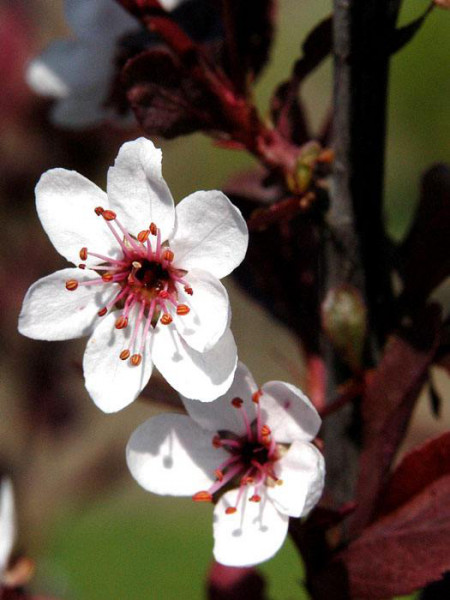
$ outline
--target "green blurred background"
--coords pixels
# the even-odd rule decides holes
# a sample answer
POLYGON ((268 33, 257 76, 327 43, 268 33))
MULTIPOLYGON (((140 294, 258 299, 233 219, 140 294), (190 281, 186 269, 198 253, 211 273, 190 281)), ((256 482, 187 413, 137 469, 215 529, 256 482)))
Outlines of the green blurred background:
MULTIPOLYGON (((38 562, 34 588, 68 600, 144 600, 199 599, 204 597, 204 580, 211 560, 212 524, 210 507, 193 504, 190 500, 154 497, 141 490, 126 472, 121 450, 135 426, 159 409, 139 402, 118 415, 101 415, 91 404, 78 377, 73 382, 82 403, 83 419, 94 424, 83 440, 78 434, 59 445, 53 445, 32 458, 40 477, 32 478, 19 491, 19 507, 27 517, 21 516, 23 545, 38 562), (78 498, 76 488, 66 499, 63 488, 77 470, 73 456, 82 454, 90 444, 97 444, 100 453, 112 439, 118 450, 118 468, 122 475, 114 485, 94 487, 89 497, 78 498)), ((450 118, 450 84, 449 69, 450 43, 450 13, 436 10, 410 44, 393 59, 390 82, 386 185, 386 216, 390 233, 398 239, 405 232, 418 196, 418 184, 421 173, 433 162, 449 160, 450 118)), ((294 339, 228 282, 232 293, 233 327, 242 360, 246 362, 260 382, 275 378, 302 381, 301 368, 294 374, 289 366, 289 358, 298 363, 298 351, 294 339), (251 340, 247 334, 250 322, 253 335, 251 340)), ((213 148, 210 140, 199 134, 169 142, 158 140, 164 151, 164 174, 177 200, 197 189, 221 188, 230 175, 253 164, 252 159, 242 154, 213 148)), ((331 2, 320 0, 281 0, 278 30, 270 65, 257 85, 256 93, 261 112, 266 112, 273 87, 289 74, 292 63, 299 55, 300 44, 309 30, 331 11, 331 2)), ((274 600, 306 598, 300 591, 302 573, 295 550, 289 540, 276 557, 260 567, 269 582, 269 596, 274 600)), ((303 95, 312 122, 318 126, 330 104, 332 67, 329 59, 305 85, 303 95)), ((35 0, 33 12, 39 31, 39 47, 63 31, 61 3, 35 0)), ((439 424, 430 420, 424 397, 406 445, 424 438, 445 425, 448 413, 439 424)), ((6 374, 1 389, 8 427, 14 427, 15 411, 8 405, 18 390, 13 374, 6 374)), ((421 0, 404 1, 401 22, 405 23, 419 14, 428 3, 421 0)), ((69 351, 80 358, 84 343, 72 342, 69 351)), ((33 198, 23 210, 29 219, 34 219, 33 198)), ((104 161, 110 164, 119 147, 112 145, 104 161)), ((99 165, 99 182, 104 183, 104 165, 99 165)), ((111 470, 110 457, 105 454, 105 470, 111 470)), ((25 451, 15 435, 13 443, 25 451)))

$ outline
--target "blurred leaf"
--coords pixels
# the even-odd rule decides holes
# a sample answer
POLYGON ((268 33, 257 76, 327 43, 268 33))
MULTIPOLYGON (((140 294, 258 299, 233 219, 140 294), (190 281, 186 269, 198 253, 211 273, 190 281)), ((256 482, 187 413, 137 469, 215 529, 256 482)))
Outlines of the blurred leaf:
POLYGON ((394 30, 391 42, 391 46, 390 50, 392 54, 398 51, 411 41, 424 23, 427 17, 433 9, 433 4, 431 3, 423 14, 419 17, 407 25, 394 30))
POLYGON ((148 135, 160 135, 170 138, 200 130, 219 128, 222 120, 220 109, 214 96, 190 77, 190 73, 175 55, 166 49, 147 50, 128 62, 122 72, 123 82, 127 90, 128 99, 141 126, 148 135))
POLYGON ((419 393, 428 375, 428 369, 433 359, 439 339, 441 312, 437 305, 430 305, 417 314, 414 320, 390 338, 387 343, 381 361, 370 379, 363 397, 361 407, 363 422, 363 445, 360 461, 360 472, 357 487, 356 500, 358 504, 352 525, 354 532, 358 532, 372 519, 380 493, 383 488, 397 450, 404 436, 419 393))
POLYGON ((378 520, 372 525, 340 555, 339 559, 346 566, 351 597, 369 600, 385 599, 397 595, 410 593, 439 578, 450 568, 449 540, 450 536, 450 475, 446 475, 432 482, 399 508, 378 520))
POLYGON ((214 562, 209 573, 208 588, 208 596, 209 600, 264 600, 266 597, 264 580, 253 567, 230 567, 214 562))
POLYGON ((418 306, 423 303, 432 291, 436 287, 450 274, 450 254, 449 250, 450 230, 450 168, 442 163, 434 166, 425 173, 422 179, 421 195, 415 218, 407 237, 399 249, 399 256, 401 263, 401 271, 404 287, 400 302, 404 303, 408 306, 418 306))
POLYGON ((431 409, 433 414, 438 419, 441 415, 441 399, 433 384, 430 378, 429 392, 431 409))
POLYGON ((306 142, 311 137, 309 132, 303 107, 298 96, 300 87, 303 81, 327 56, 331 52, 332 42, 332 18, 328 17, 317 25, 308 36, 302 46, 303 57, 296 62, 290 79, 282 83, 276 90, 271 102, 271 116, 279 132, 286 138, 299 145, 306 142))
POLYGON ((247 0, 243 2, 239 0, 223 0, 224 26, 223 62, 226 71, 239 91, 244 91, 249 74, 252 79, 261 71, 268 59, 274 31, 276 0, 247 0))
POLYGON ((379 508, 379 514, 384 515, 393 511, 411 500, 415 496, 421 493, 423 489, 442 477, 450 475, 450 431, 429 441, 419 447, 414 449, 405 456, 390 478, 381 498, 381 504, 379 508))

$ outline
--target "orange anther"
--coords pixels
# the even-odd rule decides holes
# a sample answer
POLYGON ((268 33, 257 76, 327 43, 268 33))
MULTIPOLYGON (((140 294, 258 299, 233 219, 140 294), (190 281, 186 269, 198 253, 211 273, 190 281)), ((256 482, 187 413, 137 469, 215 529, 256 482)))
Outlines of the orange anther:
POLYGON ((130 355, 130 351, 127 349, 126 349, 122 351, 119 356, 121 360, 126 360, 128 359, 130 355))
POLYGON ((235 507, 231 507, 231 506, 226 508, 225 513, 228 515, 233 514, 237 512, 237 508, 235 507))
POLYGON ((81 260, 85 261, 87 258, 88 252, 87 247, 82 247, 79 253, 79 255, 81 260))
POLYGON ((258 390, 252 394, 252 401, 256 404, 258 404, 262 395, 262 391, 260 390, 258 390))
POLYGON ((74 279, 67 280, 65 286, 67 290, 72 291, 76 290, 78 286, 78 281, 74 279))
POLYGON ((78 268, 82 269, 82 270, 86 269, 86 265, 82 263, 78 265, 78 268))
POLYGON ((104 210, 102 207, 97 207, 94 209, 96 214, 99 216, 101 216, 103 214, 104 210))
POLYGON ((131 363, 133 366, 137 366, 141 363, 142 359, 142 355, 140 354, 135 354, 131 356, 131 363))
POLYGON ((213 447, 218 448, 222 447, 222 444, 221 439, 219 435, 215 435, 212 439, 212 443, 213 447))
POLYGON ((185 292, 189 295, 193 295, 193 289, 189 286, 185 286, 184 288, 185 292))
POLYGON ((98 314, 99 318, 100 317, 104 316, 107 312, 107 308, 105 307, 103 307, 103 308, 99 310, 97 314, 98 314))
POLYGON ((169 296, 169 294, 167 290, 161 290, 158 295, 159 297, 163 299, 167 299, 169 296))
POLYGON ((249 501, 254 502, 259 502, 261 501, 261 497, 257 494, 253 494, 249 499, 249 501))
POLYGON ((213 499, 212 494, 206 491, 200 491, 193 495, 192 499, 196 502, 212 502, 213 499))
POLYGON ((224 477, 224 475, 222 471, 218 469, 214 471, 216 478, 220 481, 222 481, 224 477))
POLYGON ((250 485, 254 483, 254 478, 253 478, 249 476, 245 477, 242 477, 240 481, 240 484, 243 485, 250 485))
POLYGON ((178 316, 179 315, 182 316, 187 314, 190 312, 190 308, 187 305, 183 304, 179 304, 177 307, 176 311, 178 316))
POLYGON ((270 435, 271 434, 271 430, 270 429, 267 425, 263 425, 261 429, 261 435, 264 437, 266 437, 270 435))
POLYGON ((116 219, 116 214, 114 211, 110 210, 104 210, 101 214, 106 221, 111 221, 116 219))
POLYGON ((123 329, 127 327, 128 323, 128 318, 124 316, 120 316, 116 321, 115 324, 115 328, 119 329, 123 329))
POLYGON ((243 401, 241 398, 235 397, 231 402, 231 403, 235 408, 239 408, 243 405, 243 401))
POLYGON ((152 222, 149 227, 149 230, 152 235, 156 236, 157 234, 158 229, 155 223, 152 222))
POLYGON ((161 316, 160 320, 161 324, 165 325, 169 325, 173 320, 171 315, 167 313, 165 313, 161 316))
POLYGON ((164 252, 163 257, 166 261, 171 262, 173 261, 174 257, 174 253, 170 249, 166 249, 164 252))
POLYGON ((139 233, 137 236, 138 241, 142 243, 146 242, 148 238, 150 233, 149 230, 144 230, 140 232, 139 233))
POLYGON ((113 279, 113 274, 109 272, 105 272, 102 276, 102 280, 105 282, 111 282, 113 279))

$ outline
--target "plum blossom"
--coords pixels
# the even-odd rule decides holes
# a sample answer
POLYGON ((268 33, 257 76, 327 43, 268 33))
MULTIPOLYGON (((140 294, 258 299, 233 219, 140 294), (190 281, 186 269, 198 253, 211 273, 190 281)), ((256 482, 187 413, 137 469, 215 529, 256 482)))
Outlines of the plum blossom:
POLYGON ((108 170, 107 193, 76 172, 63 169, 53 169, 43 174, 36 188, 36 206, 42 225, 58 252, 76 266, 58 271, 37 281, 27 292, 19 319, 19 332, 32 338, 46 340, 61 340, 90 335, 83 362, 86 387, 97 406, 106 412, 114 412, 126 406, 136 398, 151 376, 153 364, 173 387, 185 396, 209 402, 230 388, 237 362, 236 344, 229 328, 231 315, 227 292, 219 280, 230 273, 243 260, 248 242, 248 230, 240 211, 219 191, 201 191, 191 194, 174 207, 174 202, 161 171, 161 152, 148 140, 141 138, 122 145, 114 165, 108 170))
MULTIPOLYGON (((113 90, 115 75, 115 63, 119 42, 124 36, 140 31, 142 25, 114 0, 65 0, 64 6, 66 19, 74 34, 74 38, 55 41, 38 57, 31 61, 26 72, 26 78, 31 88, 39 94, 56 100, 52 113, 52 120, 58 125, 73 128, 80 128, 94 125, 106 119, 116 116, 111 108, 107 106, 109 97, 113 90)), ((171 11, 186 0, 160 0, 162 7, 171 11)), ((129 115, 126 110, 123 116, 129 115)))
POLYGON ((12 484, 9 478, 3 478, 0 488, 0 586, 4 581, 5 575, 16 538, 16 522, 14 498, 12 484))
POLYGON ((321 419, 308 398, 296 387, 280 381, 271 381, 258 388, 246 366, 239 362, 231 388, 214 402, 206 404, 182 397, 188 415, 162 414, 150 419, 135 430, 127 445, 127 463, 134 478, 147 490, 162 495, 191 496, 197 502, 214 502, 214 554, 217 561, 228 566, 249 566, 267 560, 279 550, 287 534, 289 517, 301 517, 307 514, 318 501, 324 486, 324 460, 321 453, 311 442, 320 428, 321 419))

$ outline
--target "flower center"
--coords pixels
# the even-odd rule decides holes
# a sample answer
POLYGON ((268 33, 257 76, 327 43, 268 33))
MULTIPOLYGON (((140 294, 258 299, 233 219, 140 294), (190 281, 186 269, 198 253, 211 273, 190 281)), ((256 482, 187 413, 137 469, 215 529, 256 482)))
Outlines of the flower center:
POLYGON ((234 408, 240 411, 246 431, 245 436, 238 436, 230 432, 224 431, 219 432, 213 437, 212 441, 214 448, 223 448, 230 454, 229 458, 219 465, 215 471, 216 479, 208 491, 200 491, 193 496, 193 500, 199 502, 213 502, 217 494, 230 488, 239 487, 235 506, 228 506, 225 512, 229 514, 235 513, 240 500, 247 486, 253 486, 253 492, 248 501, 260 502, 263 488, 269 485, 280 485, 284 482, 275 476, 274 463, 279 460, 281 447, 277 444, 268 426, 262 423, 261 409, 259 401, 262 393, 259 389, 252 397, 256 413, 255 418, 251 423, 243 406, 243 399, 235 398, 230 402, 234 408))
POLYGON ((193 295, 193 290, 184 278, 186 272, 173 266, 174 254, 166 242, 162 243, 160 229, 152 222, 148 229, 140 232, 136 238, 130 235, 119 221, 113 211, 97 207, 95 211, 97 215, 102 217, 120 247, 121 253, 118 259, 91 252, 84 246, 80 251, 80 259, 85 261, 91 256, 104 261, 99 265, 90 267, 83 262, 78 268, 83 269, 89 268, 97 272, 99 277, 88 281, 68 280, 65 288, 73 293, 79 286, 100 285, 112 285, 112 295, 110 301, 97 312, 99 317, 106 315, 109 310, 115 308, 120 312, 115 324, 116 329, 126 328, 133 320, 133 328, 128 345, 119 355, 122 360, 130 359, 132 365, 136 366, 141 363, 146 338, 159 321, 162 325, 169 325, 173 320, 174 313, 180 316, 190 313, 189 305, 177 302, 181 285, 187 295, 193 295))

